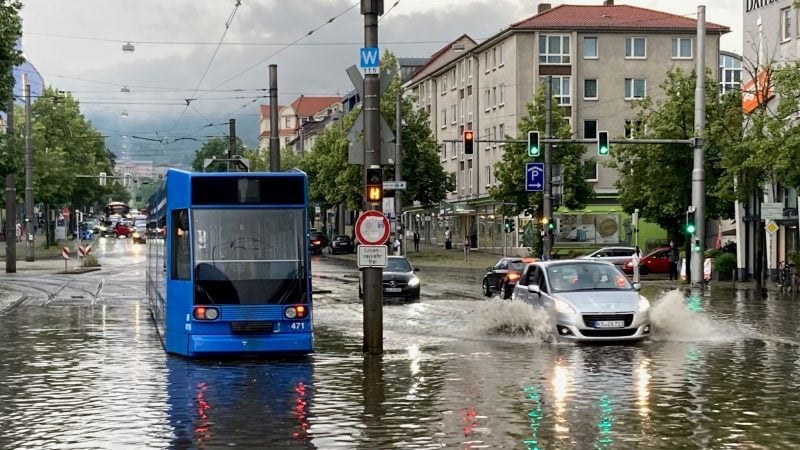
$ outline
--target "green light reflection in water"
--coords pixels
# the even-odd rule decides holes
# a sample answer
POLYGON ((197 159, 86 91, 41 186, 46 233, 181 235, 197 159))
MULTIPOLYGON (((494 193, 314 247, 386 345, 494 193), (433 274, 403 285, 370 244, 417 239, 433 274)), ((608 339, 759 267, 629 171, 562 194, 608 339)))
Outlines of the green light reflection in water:
POLYGON ((538 437, 539 428, 540 428, 543 416, 542 404, 539 391, 535 386, 525 386, 523 390, 527 397, 533 404, 528 414, 529 415, 531 434, 531 439, 522 440, 529 450, 537 450, 541 449, 538 437))
POLYGON ((613 421, 612 413, 613 409, 608 395, 603 395, 600 399, 599 405, 601 412, 598 423, 599 435, 595 440, 594 449, 603 449, 610 448, 613 444, 613 440, 611 436, 613 421))

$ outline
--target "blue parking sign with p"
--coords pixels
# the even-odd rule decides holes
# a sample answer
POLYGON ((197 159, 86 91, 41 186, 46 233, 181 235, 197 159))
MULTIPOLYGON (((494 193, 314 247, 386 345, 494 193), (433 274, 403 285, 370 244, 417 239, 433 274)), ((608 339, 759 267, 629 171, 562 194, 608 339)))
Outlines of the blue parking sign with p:
POLYGON ((529 192, 540 192, 544 190, 544 163, 540 162, 535 162, 533 163, 526 163, 525 186, 525 190, 529 192))
POLYGON ((379 74, 379 65, 380 61, 379 54, 379 47, 371 47, 369 48, 360 48, 360 59, 359 66, 364 74, 379 74))

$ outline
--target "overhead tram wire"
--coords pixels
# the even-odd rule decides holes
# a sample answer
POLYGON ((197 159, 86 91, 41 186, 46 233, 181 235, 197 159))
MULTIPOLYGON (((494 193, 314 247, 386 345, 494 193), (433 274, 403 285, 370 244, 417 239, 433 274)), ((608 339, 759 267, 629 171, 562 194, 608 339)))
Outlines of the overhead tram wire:
POLYGON ((186 99, 186 106, 176 121, 170 129, 174 129, 182 119, 185 113, 188 109, 194 99, 195 100, 198 90, 204 81, 221 46, 221 44, 230 28, 233 19, 238 9, 241 4, 241 0, 235 0, 235 4, 231 13, 225 23, 225 28, 213 53, 203 73, 190 98, 186 99))

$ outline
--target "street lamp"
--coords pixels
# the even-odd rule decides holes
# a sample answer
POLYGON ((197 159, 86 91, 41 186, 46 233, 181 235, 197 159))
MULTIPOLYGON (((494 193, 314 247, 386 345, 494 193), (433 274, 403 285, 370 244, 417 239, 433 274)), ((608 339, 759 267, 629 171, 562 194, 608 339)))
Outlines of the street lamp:
POLYGON ((122 51, 125 53, 133 53, 135 50, 135 46, 130 42, 126 42, 126 43, 122 45, 122 51))

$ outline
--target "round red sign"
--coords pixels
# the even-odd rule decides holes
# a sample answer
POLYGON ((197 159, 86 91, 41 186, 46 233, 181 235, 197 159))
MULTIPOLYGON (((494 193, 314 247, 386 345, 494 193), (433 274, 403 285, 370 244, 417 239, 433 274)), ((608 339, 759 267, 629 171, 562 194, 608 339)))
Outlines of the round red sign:
POLYGON ((360 243, 366 245, 380 245, 386 242, 390 233, 390 227, 389 222, 385 216, 380 212, 376 211, 365 211, 360 214, 355 225, 355 234, 360 243))

